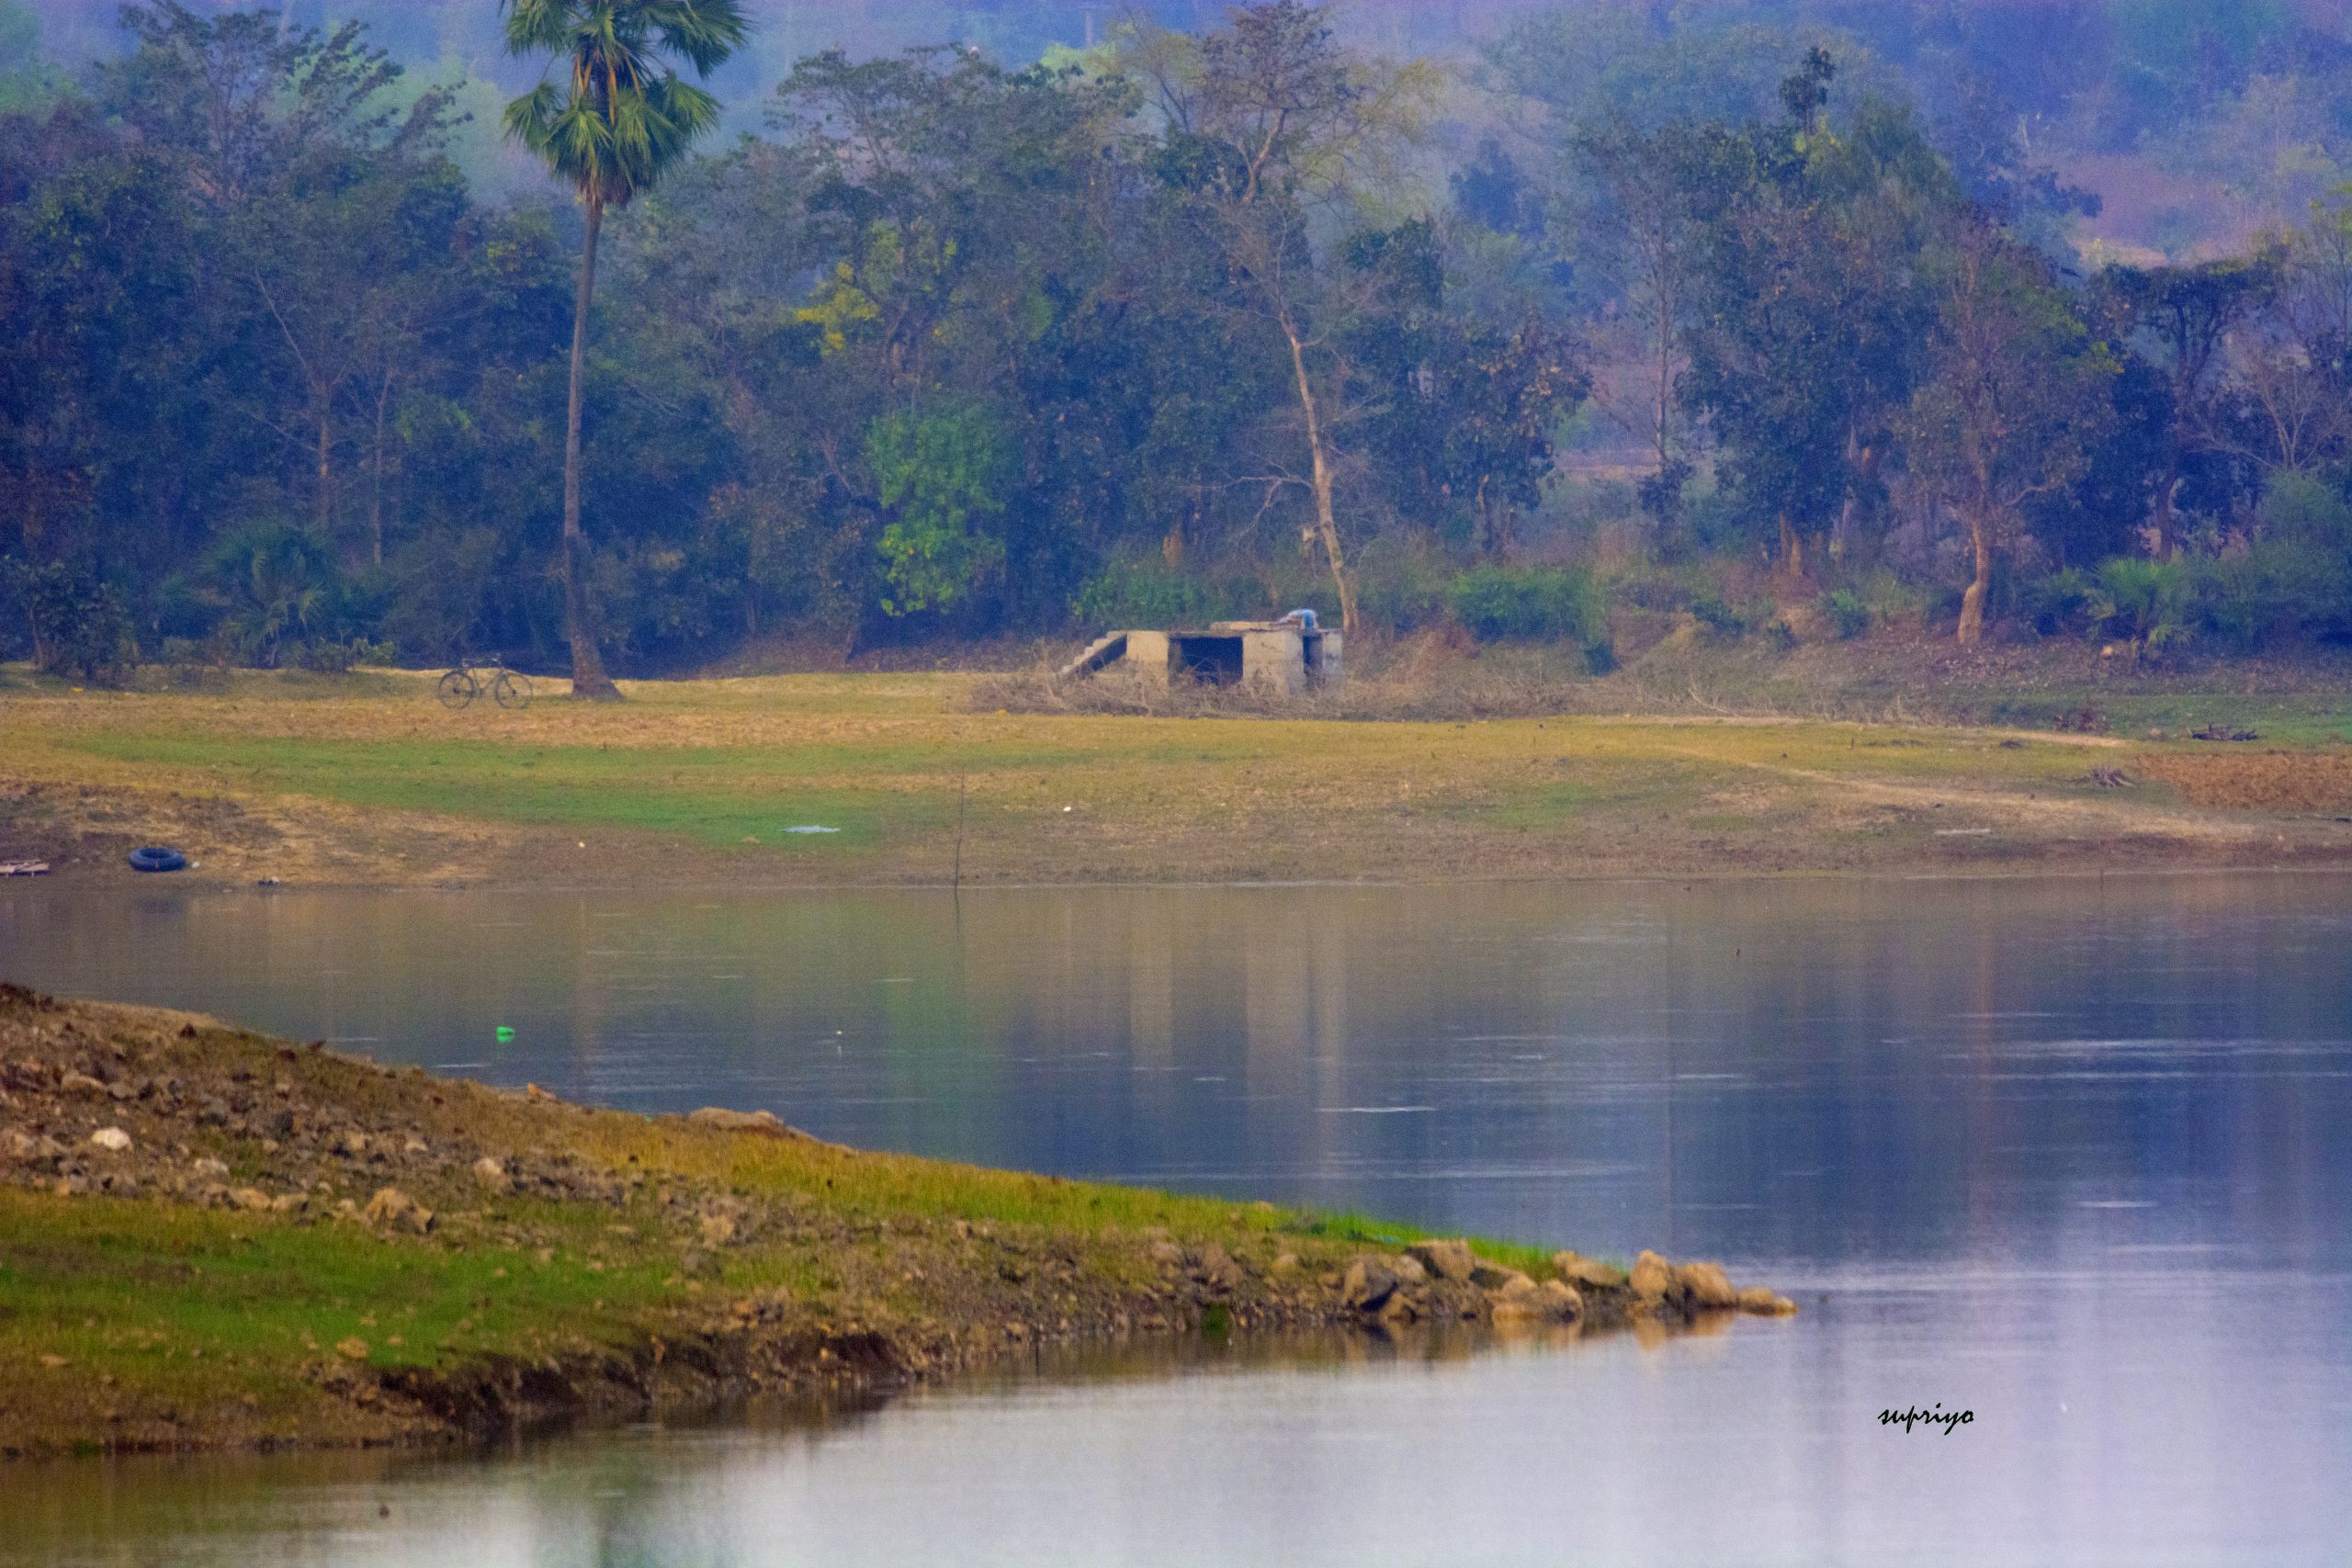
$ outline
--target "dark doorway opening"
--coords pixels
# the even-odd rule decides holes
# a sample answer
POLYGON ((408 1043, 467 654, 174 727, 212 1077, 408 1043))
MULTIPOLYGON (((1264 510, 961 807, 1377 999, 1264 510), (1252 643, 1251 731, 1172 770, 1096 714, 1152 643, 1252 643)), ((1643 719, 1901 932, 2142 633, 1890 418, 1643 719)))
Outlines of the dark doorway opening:
POLYGON ((1171 637, 1171 663, 1176 673, 1200 683, 1214 685, 1238 685, 1242 682, 1244 665, 1242 638, 1238 636, 1187 636, 1171 637))

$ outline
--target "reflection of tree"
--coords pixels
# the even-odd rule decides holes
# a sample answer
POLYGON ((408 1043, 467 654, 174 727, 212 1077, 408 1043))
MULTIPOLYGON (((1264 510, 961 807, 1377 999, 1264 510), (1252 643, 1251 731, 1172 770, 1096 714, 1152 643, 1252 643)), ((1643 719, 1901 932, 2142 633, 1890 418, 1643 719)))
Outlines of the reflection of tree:
POLYGON ((2033 883, 966 890, 960 937, 947 890, 736 896, 706 911, 690 897, 296 894, 67 905, 36 927, 0 900, 0 939, 28 977, 293 1027, 330 996, 336 1029, 383 1037, 359 1048, 398 1061, 474 1057, 495 1021, 526 1024, 506 1072, 647 1110, 745 1102, 854 1142, 1363 1210, 1416 1224, 1618 1251, 1645 1244, 1777 1265, 1894 1269, 1989 1254, 2034 1266, 2100 1239, 2225 1240, 2290 1268, 2335 1266, 2352 1168, 2341 1156, 2352 958, 2339 884, 2199 878, 2033 883), (1317 1108, 1413 1101, 1434 1114, 1344 1117, 1317 1108), (2145 1195, 2160 1207, 2109 1215, 2082 1202, 2145 1195))

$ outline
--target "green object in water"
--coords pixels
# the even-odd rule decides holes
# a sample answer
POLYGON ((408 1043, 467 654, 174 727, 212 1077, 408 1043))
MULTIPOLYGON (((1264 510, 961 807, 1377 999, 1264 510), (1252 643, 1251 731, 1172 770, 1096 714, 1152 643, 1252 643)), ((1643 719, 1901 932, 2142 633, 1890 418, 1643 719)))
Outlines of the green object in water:
POLYGON ((511 1043, 515 1038, 515 1031, 511 1026, 500 1025, 495 1028, 495 1037, 500 1043, 511 1043))

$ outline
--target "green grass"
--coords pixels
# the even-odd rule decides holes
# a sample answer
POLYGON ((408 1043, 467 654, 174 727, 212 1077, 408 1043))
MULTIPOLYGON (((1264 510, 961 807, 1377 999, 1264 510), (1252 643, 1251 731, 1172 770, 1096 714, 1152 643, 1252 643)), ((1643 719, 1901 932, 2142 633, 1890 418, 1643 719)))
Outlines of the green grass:
MULTIPOLYGON (((710 844, 759 843, 806 853, 872 847, 892 834, 939 833, 955 821, 956 795, 933 784, 843 785, 832 781, 844 774, 881 781, 939 759, 927 748, 679 749, 511 746, 491 741, 363 741, 96 734, 76 738, 72 748, 109 761, 209 770, 259 793, 300 795, 352 806, 433 811, 535 825, 645 830, 710 844), (793 835, 785 829, 804 824, 832 827, 838 834, 793 835)), ((1033 750, 976 748, 967 767, 1052 766, 1062 761, 1033 750)))
POLYGON ((486 1246, 461 1251, 385 1243, 359 1225, 297 1225, 281 1219, 106 1198, 62 1199, 0 1188, 0 1233, 9 1239, 0 1261, 0 1360, 26 1366, 43 1354, 64 1356, 74 1367, 108 1369, 125 1382, 189 1400, 275 1391, 288 1395, 299 1367, 347 1338, 364 1338, 376 1366, 428 1365, 441 1359, 444 1340, 465 1351, 522 1353, 553 1337, 605 1339, 628 1313, 656 1301, 669 1270, 650 1261, 588 1269, 589 1251, 603 1248, 607 1212, 567 1214, 550 1204, 537 1223, 561 1227, 570 1240, 545 1264, 535 1254, 486 1246))
POLYGON ((1557 826, 1564 819, 1591 807, 1600 794, 1593 785, 1579 784, 1554 784, 1517 792, 1498 804, 1473 813, 1477 818, 1497 827, 1523 829, 1539 829, 1557 826))
MULTIPOLYGON (((1300 1234, 1347 1244, 1396 1249, 1444 1235, 1412 1226, 1375 1219, 1351 1211, 1306 1215, 1292 1226, 1300 1234)), ((1538 1280, 1555 1276, 1551 1259, 1560 1248, 1521 1241, 1469 1236, 1464 1238, 1482 1259, 1516 1269, 1538 1280)))

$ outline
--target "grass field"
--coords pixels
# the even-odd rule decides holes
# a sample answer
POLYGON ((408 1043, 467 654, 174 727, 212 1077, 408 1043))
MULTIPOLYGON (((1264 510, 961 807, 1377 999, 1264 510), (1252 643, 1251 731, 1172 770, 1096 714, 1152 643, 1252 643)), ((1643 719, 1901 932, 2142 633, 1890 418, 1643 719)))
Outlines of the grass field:
MULTIPOLYGON (((463 882, 619 884, 1338 879, 2324 863, 2352 855, 2352 715, 2340 694, 2106 694, 2103 734, 1963 724, 1687 712, 1402 722, 992 711, 984 678, 962 674, 807 675, 629 684, 628 704, 596 707, 546 697, 524 712, 441 709, 426 674, 241 675, 212 690, 115 693, 76 690, 17 671, 0 688, 0 858, 44 857, 64 876, 117 876, 125 848, 156 840, 188 850, 205 879, 399 885, 463 882), (2191 719, 2222 711, 2263 737, 2235 745, 2182 739, 2191 719)), ((2002 697, 1989 686, 1973 707, 2059 716, 2090 699, 2048 687, 2002 697)))

